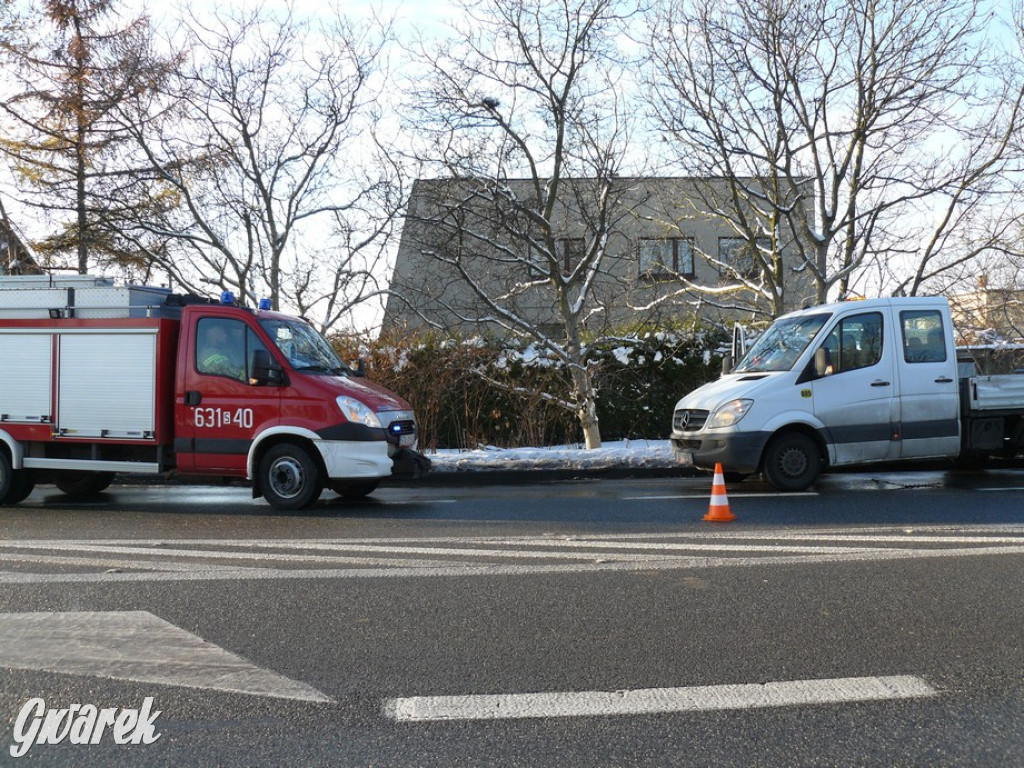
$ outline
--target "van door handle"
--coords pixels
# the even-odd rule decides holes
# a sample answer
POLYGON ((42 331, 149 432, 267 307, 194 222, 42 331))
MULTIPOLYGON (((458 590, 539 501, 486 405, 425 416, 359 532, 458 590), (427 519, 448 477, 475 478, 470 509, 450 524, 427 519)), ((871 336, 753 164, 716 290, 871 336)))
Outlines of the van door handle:
POLYGON ((875 387, 879 387, 890 386, 890 381, 877 380, 872 382, 870 386, 875 387))
POLYGON ((202 397, 201 392, 197 391, 186 391, 184 401, 186 406, 197 406, 201 403, 202 397))
POLYGON ((936 379, 935 380, 936 383, 952 383, 953 379, 943 376, 936 379))

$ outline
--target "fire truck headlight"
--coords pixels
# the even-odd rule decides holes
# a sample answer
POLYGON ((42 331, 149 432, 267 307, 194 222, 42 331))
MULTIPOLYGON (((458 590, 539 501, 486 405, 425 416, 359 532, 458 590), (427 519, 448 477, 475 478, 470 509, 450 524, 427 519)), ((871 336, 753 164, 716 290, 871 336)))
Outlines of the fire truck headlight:
POLYGON ((351 397, 343 396, 338 396, 337 401, 338 405, 344 416, 349 422, 362 424, 372 428, 384 428, 377 416, 371 409, 361 402, 351 397))

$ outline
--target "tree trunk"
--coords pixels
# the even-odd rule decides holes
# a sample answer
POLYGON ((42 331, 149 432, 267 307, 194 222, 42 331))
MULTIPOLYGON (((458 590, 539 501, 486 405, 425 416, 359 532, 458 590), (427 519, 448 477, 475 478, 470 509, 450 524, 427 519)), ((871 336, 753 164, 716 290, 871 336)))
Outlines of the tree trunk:
POLYGON ((600 448, 602 443, 596 405, 597 394, 592 379, 591 371, 582 365, 573 365, 571 368, 574 393, 574 399, 581 404, 576 413, 582 429, 587 450, 600 448))

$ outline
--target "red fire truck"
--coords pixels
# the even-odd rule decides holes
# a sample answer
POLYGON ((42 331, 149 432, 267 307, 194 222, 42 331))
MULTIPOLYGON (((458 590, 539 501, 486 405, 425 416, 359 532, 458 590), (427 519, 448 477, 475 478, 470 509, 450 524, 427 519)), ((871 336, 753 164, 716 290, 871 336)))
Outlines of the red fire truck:
POLYGON ((430 461, 415 451, 417 440, 415 414, 408 403, 343 363, 329 343, 307 321, 275 311, 237 307, 229 293, 218 301, 159 288, 115 285, 111 280, 86 276, 54 277, 0 276, 0 506, 25 500, 37 483, 53 483, 66 494, 97 494, 111 483, 116 473, 248 478, 255 497, 262 496, 276 509, 303 509, 315 503, 325 486, 348 498, 370 494, 382 479, 395 476, 417 477, 429 470, 430 461))

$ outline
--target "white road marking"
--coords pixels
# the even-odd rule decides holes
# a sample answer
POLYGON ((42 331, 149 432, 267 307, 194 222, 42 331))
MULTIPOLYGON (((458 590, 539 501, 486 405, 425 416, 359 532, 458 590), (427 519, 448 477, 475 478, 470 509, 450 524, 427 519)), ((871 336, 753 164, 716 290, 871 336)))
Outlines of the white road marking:
MULTIPOLYGON (((766 498, 789 497, 818 497, 820 493, 813 491, 804 491, 802 492, 774 492, 726 493, 731 498, 766 498)), ((696 493, 669 495, 657 495, 631 496, 621 497, 625 501, 667 500, 698 499, 709 500, 709 493, 696 493)))
POLYGON ((1002 555, 1024 555, 1023 546, 939 550, 877 550, 867 553, 855 551, 844 554, 810 555, 785 555, 747 558, 739 557, 670 557, 641 561, 595 559, 590 563, 517 565, 492 564, 476 565, 468 563, 433 567, 396 566, 388 568, 375 567, 340 569, 248 569, 244 571, 207 569, 200 565, 187 571, 169 572, 45 573, 28 573, 0 571, 0 584, 154 582, 171 582, 276 579, 333 579, 510 576, 602 572, 681 570, 721 567, 750 567, 892 560, 943 558, 1002 555))
POLYGON ((387 578, 431 576, 493 576, 585 572, 661 570, 1024 554, 1024 527, 998 527, 998 535, 978 535, 990 529, 925 527, 901 529, 853 528, 809 532, 789 531, 684 532, 559 536, 548 533, 536 536, 432 537, 381 539, 228 539, 155 541, 149 540, 50 540, 0 541, 0 562, 40 564, 30 569, 0 571, 0 584, 322 578, 387 578), (79 572, 45 573, 45 569, 75 567, 79 572), (80 571, 103 568, 106 573, 80 571))
POLYGON ((330 698, 312 687, 259 667, 146 611, 102 612, 10 613, 0 614, 0 666, 12 668, 101 677, 315 702, 331 702, 330 698))
POLYGON ((598 716, 745 709, 801 705, 813 705, 915 698, 933 696, 938 692, 921 678, 910 676, 890 676, 831 679, 751 684, 611 691, 418 697, 391 699, 385 702, 385 713, 398 722, 419 722, 445 720, 479 720, 598 716))

